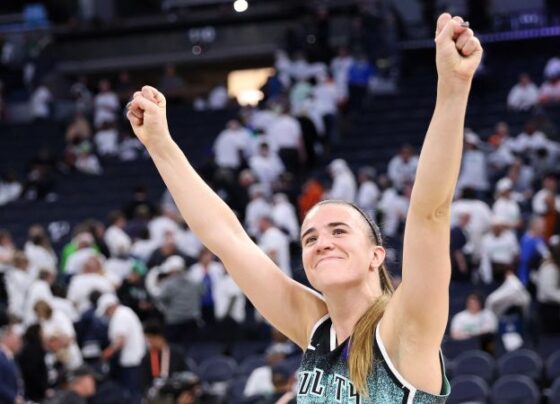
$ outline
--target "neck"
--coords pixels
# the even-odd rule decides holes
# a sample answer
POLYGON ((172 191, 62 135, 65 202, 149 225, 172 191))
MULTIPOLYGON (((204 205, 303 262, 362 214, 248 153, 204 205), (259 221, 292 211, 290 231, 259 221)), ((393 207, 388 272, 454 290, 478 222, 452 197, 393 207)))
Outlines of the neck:
POLYGON ((351 336, 356 324, 381 294, 381 291, 368 285, 377 284, 372 282, 371 283, 362 285, 356 288, 344 288, 343 291, 339 290, 335 293, 325 294, 325 298, 329 314, 336 332, 337 340, 337 345, 341 343, 351 336))

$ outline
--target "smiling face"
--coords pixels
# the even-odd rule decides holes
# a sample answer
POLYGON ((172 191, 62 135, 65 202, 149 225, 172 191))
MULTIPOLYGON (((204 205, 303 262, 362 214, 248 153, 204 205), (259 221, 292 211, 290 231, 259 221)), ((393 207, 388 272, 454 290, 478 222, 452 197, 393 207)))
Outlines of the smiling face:
POLYGON ((372 233, 365 219, 351 206, 339 203, 329 203, 317 206, 310 211, 303 222, 301 236, 303 265, 307 276, 313 287, 322 292, 327 293, 341 287, 358 287, 364 284, 372 285, 372 278, 376 292, 381 290, 379 281, 378 268, 383 262, 385 255, 384 249, 373 242, 372 233))

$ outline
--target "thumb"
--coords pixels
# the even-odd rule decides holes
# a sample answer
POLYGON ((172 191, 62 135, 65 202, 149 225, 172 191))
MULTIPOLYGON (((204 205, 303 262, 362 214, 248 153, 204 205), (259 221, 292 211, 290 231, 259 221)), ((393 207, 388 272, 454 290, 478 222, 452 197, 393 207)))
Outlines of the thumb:
POLYGON ((133 99, 130 104, 130 110, 132 111, 139 110, 147 112, 152 112, 157 111, 158 107, 158 105, 153 101, 147 98, 143 95, 133 99))
POLYGON ((438 18, 436 26, 436 30, 435 37, 437 37, 442 31, 446 25, 452 18, 452 16, 448 13, 442 13, 438 18))

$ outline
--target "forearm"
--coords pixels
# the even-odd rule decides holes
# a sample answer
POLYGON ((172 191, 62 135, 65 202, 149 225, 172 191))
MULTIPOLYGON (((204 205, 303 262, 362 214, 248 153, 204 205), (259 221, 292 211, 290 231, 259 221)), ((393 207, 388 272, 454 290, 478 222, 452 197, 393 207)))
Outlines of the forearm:
POLYGON ((243 228, 231 210, 212 190, 196 172, 174 141, 170 140, 147 148, 158 170, 174 199, 182 215, 192 230, 206 247, 220 257, 220 249, 225 247, 224 243, 228 241, 228 238, 236 234, 244 234, 243 228))
POLYGON ((466 109, 470 87, 470 83, 466 82, 461 86, 453 86, 447 87, 445 82, 440 81, 438 85, 437 98, 434 113, 425 138, 419 160, 416 177, 411 199, 411 211, 426 217, 437 217, 445 214, 448 218, 449 211, 456 185, 459 172, 462 152, 464 124, 466 109))

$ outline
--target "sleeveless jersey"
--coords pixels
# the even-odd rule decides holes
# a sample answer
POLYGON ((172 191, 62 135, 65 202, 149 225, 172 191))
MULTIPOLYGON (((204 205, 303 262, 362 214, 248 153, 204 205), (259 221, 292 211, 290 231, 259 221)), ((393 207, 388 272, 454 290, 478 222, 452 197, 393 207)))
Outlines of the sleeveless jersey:
POLYGON ((348 355, 348 340, 336 347, 336 335, 330 317, 327 315, 318 321, 313 330, 310 344, 304 354, 298 374, 297 399, 298 404, 338 403, 363 404, 369 403, 382 404, 431 404, 444 403, 449 395, 450 387, 445 371, 442 354, 440 360, 443 378, 442 395, 434 395, 416 389, 401 376, 391 362, 381 339, 378 326, 375 333, 375 356, 372 373, 367 378, 368 397, 360 397, 350 380, 347 363, 348 355))

